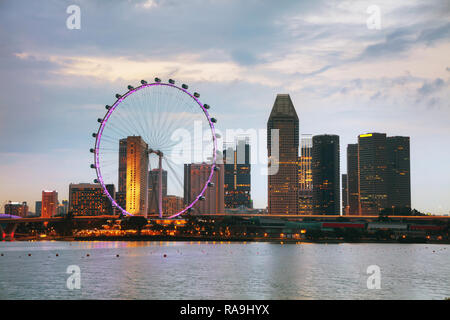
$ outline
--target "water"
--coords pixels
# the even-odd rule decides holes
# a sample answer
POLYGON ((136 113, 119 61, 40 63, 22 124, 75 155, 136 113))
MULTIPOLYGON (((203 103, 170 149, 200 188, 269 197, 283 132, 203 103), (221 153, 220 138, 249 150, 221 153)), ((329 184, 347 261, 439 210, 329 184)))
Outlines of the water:
POLYGON ((443 299, 450 296, 450 246, 423 244, 310 244, 190 242, 47 242, 0 242, 0 299, 240 299, 443 299), (81 270, 81 289, 68 290, 66 282, 69 276, 66 272, 68 265, 78 265, 81 270), (381 289, 367 289, 368 265, 378 265, 381 269, 381 289))

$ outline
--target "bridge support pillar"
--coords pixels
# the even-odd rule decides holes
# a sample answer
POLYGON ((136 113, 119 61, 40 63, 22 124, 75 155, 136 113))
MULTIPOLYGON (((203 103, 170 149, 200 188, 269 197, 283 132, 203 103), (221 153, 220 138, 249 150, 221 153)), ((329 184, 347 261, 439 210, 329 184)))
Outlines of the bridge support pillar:
POLYGON ((0 240, 13 240, 14 238, 14 233, 16 229, 18 224, 16 223, 7 223, 5 224, 0 224, 0 240))

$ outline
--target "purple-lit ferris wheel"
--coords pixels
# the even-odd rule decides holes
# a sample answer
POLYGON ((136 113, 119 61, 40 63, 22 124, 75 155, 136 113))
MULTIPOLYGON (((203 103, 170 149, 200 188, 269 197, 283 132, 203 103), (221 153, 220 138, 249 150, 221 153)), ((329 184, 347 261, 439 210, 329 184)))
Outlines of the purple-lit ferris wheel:
POLYGON ((174 218, 186 212, 190 212, 197 201, 204 201, 206 189, 215 185, 212 182, 216 166, 217 144, 214 124, 217 120, 208 114, 209 105, 200 103, 198 93, 189 93, 187 85, 176 86, 172 78, 167 83, 163 83, 156 77, 154 84, 142 80, 139 87, 128 86, 128 91, 124 94, 116 94, 116 101, 111 105, 106 105, 107 111, 103 118, 97 119, 100 124, 98 131, 94 133, 95 147, 90 150, 94 155, 94 163, 90 167, 96 170, 97 178, 94 182, 99 183, 115 209, 125 215, 142 215, 155 214, 161 217, 174 218), (193 163, 201 164, 204 174, 197 175, 194 183, 186 174, 186 168, 193 163))

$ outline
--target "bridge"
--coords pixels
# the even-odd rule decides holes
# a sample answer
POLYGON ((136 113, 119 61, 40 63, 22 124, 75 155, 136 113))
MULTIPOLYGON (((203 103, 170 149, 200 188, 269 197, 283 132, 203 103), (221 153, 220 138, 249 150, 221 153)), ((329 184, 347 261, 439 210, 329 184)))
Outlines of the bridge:
MULTIPOLYGON (((208 218, 219 218, 230 217, 251 218, 256 217, 277 219, 296 220, 328 220, 345 219, 357 221, 364 220, 371 221, 379 219, 379 216, 373 215, 282 215, 260 214, 190 214, 179 218, 185 218, 189 216, 201 218, 201 217, 208 218)), ((66 217, 48 217, 8 218, 0 218, 0 224, 11 223, 31 223, 54 222, 60 222, 66 220, 66 217)), ((450 221, 450 216, 427 215, 423 216, 396 216, 392 215, 387 217, 388 219, 397 220, 428 221, 434 220, 435 221, 450 221)), ((96 216, 75 216, 72 218, 76 221, 114 220, 119 219, 119 216, 115 215, 100 215, 96 216)), ((148 220, 161 219, 159 215, 147 215, 148 220)))

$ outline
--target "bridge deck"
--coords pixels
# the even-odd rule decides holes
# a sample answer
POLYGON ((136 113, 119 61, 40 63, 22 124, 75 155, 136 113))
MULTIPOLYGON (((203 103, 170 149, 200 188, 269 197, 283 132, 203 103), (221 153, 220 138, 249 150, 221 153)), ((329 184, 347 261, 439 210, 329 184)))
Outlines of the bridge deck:
MULTIPOLYGON (((322 220, 334 220, 340 218, 345 218, 351 220, 374 220, 378 219, 378 216, 352 216, 330 215, 279 215, 257 214, 212 214, 208 215, 194 215, 197 217, 208 217, 215 218, 213 217, 221 218, 229 216, 232 217, 240 217, 244 218, 259 217, 272 218, 277 219, 302 220, 306 218, 310 218, 322 220)), ((1 218, 0 223, 28 223, 51 222, 63 221, 66 218, 60 217, 53 217, 49 218, 38 217, 34 218, 1 218)), ((387 218, 397 220, 401 219, 406 220, 420 220, 424 221, 429 220, 435 220, 450 221, 450 216, 435 216, 431 215, 429 216, 390 216, 387 218)), ((118 216, 75 216, 74 219, 82 221, 85 220, 118 219, 118 216)), ((148 219, 160 219, 158 215, 149 215, 148 219)))

